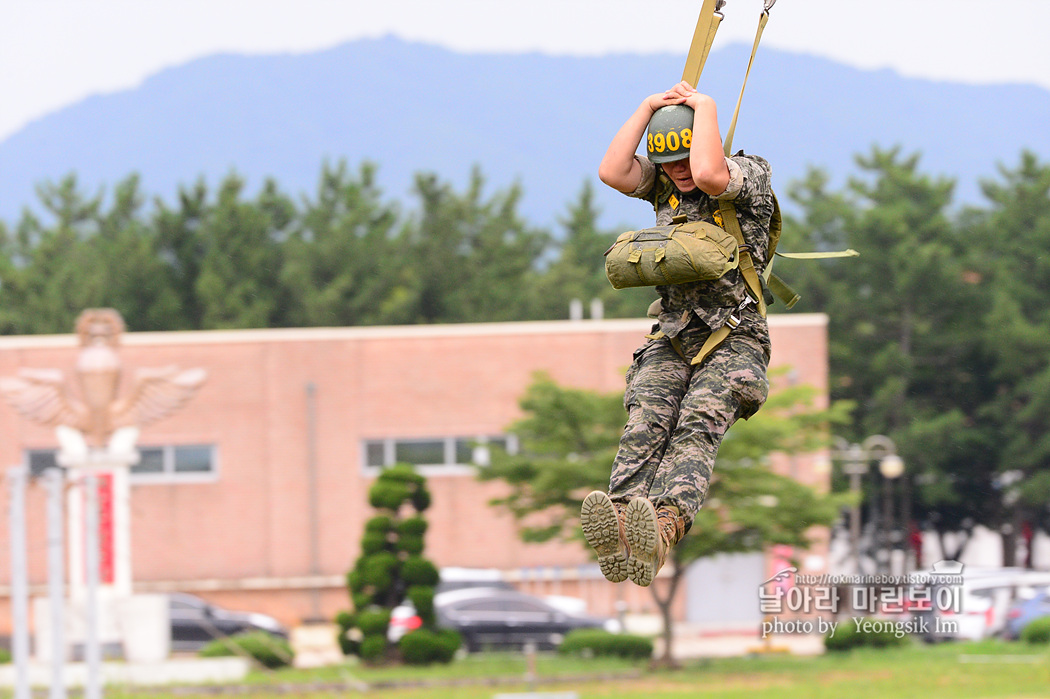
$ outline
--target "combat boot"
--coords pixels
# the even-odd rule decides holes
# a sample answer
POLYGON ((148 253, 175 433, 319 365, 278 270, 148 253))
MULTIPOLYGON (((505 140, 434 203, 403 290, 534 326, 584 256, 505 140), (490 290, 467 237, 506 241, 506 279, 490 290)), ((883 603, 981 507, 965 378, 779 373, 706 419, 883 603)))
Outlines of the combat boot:
POLYGON ((635 498, 628 503, 625 513, 627 542, 630 553, 627 566, 627 575, 632 581, 641 586, 649 586, 665 563, 668 553, 684 534, 685 522, 675 507, 665 506, 656 509, 649 500, 644 498, 635 498))
POLYGON ((597 553, 599 566, 606 579, 612 582, 622 582, 628 577, 627 564, 629 553, 626 538, 623 515, 624 506, 614 502, 602 491, 595 491, 587 495, 581 506, 581 525, 586 541, 597 553))

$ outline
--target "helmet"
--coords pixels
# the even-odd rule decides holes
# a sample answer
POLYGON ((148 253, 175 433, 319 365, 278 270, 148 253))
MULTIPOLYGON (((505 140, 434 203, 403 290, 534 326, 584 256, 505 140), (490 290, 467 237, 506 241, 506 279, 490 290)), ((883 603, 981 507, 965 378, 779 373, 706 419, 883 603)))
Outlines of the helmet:
POLYGON ((647 148, 648 158, 655 163, 670 162, 688 157, 691 143, 694 109, 685 105, 670 105, 658 109, 651 117, 648 125, 647 148))

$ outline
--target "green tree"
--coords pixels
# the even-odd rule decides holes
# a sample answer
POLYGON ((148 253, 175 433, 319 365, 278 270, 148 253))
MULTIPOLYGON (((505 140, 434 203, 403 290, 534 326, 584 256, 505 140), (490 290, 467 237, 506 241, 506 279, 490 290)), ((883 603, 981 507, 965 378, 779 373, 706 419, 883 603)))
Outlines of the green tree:
POLYGON ((4 306, 18 309, 18 317, 12 319, 9 331, 18 334, 58 333, 70 331, 77 315, 90 301, 93 284, 88 270, 93 262, 84 242, 97 232, 101 195, 88 199, 78 189, 75 176, 71 175, 56 183, 46 182, 36 189, 46 216, 54 221, 50 226, 26 210, 17 226, 13 243, 13 266, 3 284, 4 306))
POLYGON ((157 199, 151 225, 157 237, 158 254, 164 265, 164 277, 176 298, 177 309, 169 318, 167 330, 200 329, 203 315, 202 306, 197 294, 197 285, 206 252, 206 244, 203 231, 210 211, 207 186, 202 179, 191 188, 180 187, 177 197, 178 206, 170 209, 161 199, 157 199))
POLYGON ((46 224, 28 212, 23 216, 13 238, 4 232, 2 281, 0 299, 7 310, 2 319, 4 333, 67 333, 84 307, 116 307, 133 330, 166 329, 175 301, 165 277, 152 229, 142 221, 143 200, 137 176, 132 176, 115 186, 108 210, 104 209, 102 194, 87 199, 80 191, 73 175, 56 184, 48 183, 37 189, 50 223, 46 224))
MULTIPOLYGON (((777 543, 805 548, 812 527, 832 524, 841 503, 771 470, 769 458, 773 452, 812 452, 825 443, 828 428, 845 420, 849 405, 842 403, 825 410, 813 408, 814 390, 798 385, 774 392, 758 415, 733 427, 725 438, 717 460, 709 498, 686 537, 672 550, 670 579, 663 593, 658 585, 650 588, 664 619, 665 663, 674 664, 672 604, 687 568, 698 559, 720 553, 758 551, 777 543)), ((494 454, 491 466, 478 472, 482 480, 503 480, 509 487, 508 495, 491 503, 509 510, 519 521, 527 519, 534 523, 520 527, 525 541, 545 541, 556 537, 583 540, 577 528, 580 499, 590 490, 607 488, 610 468, 625 418, 621 394, 599 394, 586 390, 562 387, 540 373, 520 401, 524 416, 507 429, 520 437, 520 454, 494 454)))
POLYGON ((158 240, 154 229, 144 222, 142 215, 144 201, 139 189, 138 176, 132 176, 117 185, 114 191, 112 206, 98 217, 96 232, 83 242, 84 256, 74 260, 84 268, 88 296, 81 301, 84 307, 113 307, 121 313, 128 328, 138 331, 164 330, 170 328, 172 317, 179 313, 178 298, 167 276, 165 266, 158 252, 158 240))
POLYGON ((398 265, 412 262, 398 253, 394 235, 398 214, 395 207, 380 201, 380 192, 375 183, 375 166, 364 162, 354 178, 349 176, 344 162, 335 167, 324 166, 315 201, 305 201, 288 239, 282 244, 283 262, 280 279, 286 292, 287 308, 283 311, 288 324, 295 326, 341 326, 364 325, 398 321, 397 283, 400 277, 398 265))
POLYGON ((987 496, 994 473, 994 436, 980 417, 989 387, 984 369, 989 358, 981 343, 978 322, 988 305, 973 265, 977 240, 948 216, 954 182, 920 174, 917 155, 903 157, 897 149, 875 150, 857 161, 863 173, 851 181, 847 193, 828 193, 824 176, 813 172, 791 192, 804 211, 801 219, 788 218, 784 241, 801 241, 799 248, 853 247, 861 257, 817 263, 782 262, 787 277, 802 290, 806 311, 823 311, 830 316, 829 340, 832 398, 852 400, 858 407, 850 437, 858 441, 871 434, 887 434, 897 443, 916 493, 915 514, 941 534, 969 529, 992 516, 987 496))
POLYGON ((594 192, 590 183, 585 181, 576 201, 570 204, 566 216, 559 221, 564 230, 563 235, 554 244, 556 256, 552 262, 538 274, 536 282, 531 285, 535 299, 533 306, 537 317, 547 319, 561 319, 566 318, 571 300, 578 299, 586 306, 596 299, 602 302, 604 315, 608 317, 637 317, 643 314, 656 295, 652 288, 612 289, 605 272, 604 254, 615 240, 618 233, 599 230, 597 222, 600 211, 594 206, 594 192))
POLYGON ((269 327, 280 324, 279 284, 280 260, 279 243, 286 234, 295 212, 293 203, 279 191, 275 182, 268 180, 254 203, 241 199, 245 182, 235 175, 230 175, 221 183, 217 202, 204 220, 201 234, 204 250, 199 273, 195 281, 195 290, 201 310, 200 327, 207 329, 248 328, 269 327))
POLYGON ((987 523, 1000 526, 1004 535, 1004 565, 1015 565, 1016 538, 1024 521, 1046 527, 1050 520, 1046 504, 1050 499, 1050 311, 1045 299, 1050 287, 1050 263, 1040 251, 1050 248, 1050 164, 1040 162, 1034 153, 1024 151, 1015 169, 1000 168, 1001 181, 983 181, 983 192, 992 205, 974 226, 987 245, 974 256, 975 280, 991 306, 982 318, 983 349, 990 359, 988 400, 982 405, 981 419, 993 430, 994 457, 991 462, 993 488, 984 494, 997 516, 987 523))
POLYGON ((450 662, 459 644, 458 635, 450 631, 437 631, 433 600, 440 573, 423 555, 427 523, 423 515, 431 502, 424 478, 416 473, 410 464, 398 464, 382 472, 369 490, 369 503, 377 512, 366 523, 359 556, 347 577, 347 585, 354 607, 354 613, 345 612, 338 615, 339 641, 344 653, 352 653, 372 662, 394 659, 393 649, 387 638, 392 609, 406 600, 410 601, 421 620, 421 626, 400 639, 402 659, 412 664, 428 664, 433 661, 450 662))
POLYGON ((415 191, 421 202, 420 212, 406 227, 400 239, 401 268, 409 298, 404 306, 406 322, 434 323, 444 322, 510 321, 530 317, 526 306, 528 283, 547 242, 547 233, 528 226, 516 211, 522 190, 517 185, 486 200, 483 196, 484 178, 475 167, 465 194, 460 195, 432 174, 416 175, 415 191))

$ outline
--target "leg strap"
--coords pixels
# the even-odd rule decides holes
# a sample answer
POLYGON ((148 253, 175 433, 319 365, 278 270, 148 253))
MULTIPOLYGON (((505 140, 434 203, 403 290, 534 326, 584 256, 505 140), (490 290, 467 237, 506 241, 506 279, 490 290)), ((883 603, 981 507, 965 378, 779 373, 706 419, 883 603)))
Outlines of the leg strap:
POLYGON ((645 335, 649 339, 657 340, 667 337, 672 346, 679 355, 693 366, 701 364, 729 335, 741 322, 739 315, 746 307, 755 302, 750 296, 746 296, 744 300, 727 320, 726 324, 711 333, 697 354, 691 358, 686 355, 681 340, 677 337, 669 337, 661 330, 645 335))

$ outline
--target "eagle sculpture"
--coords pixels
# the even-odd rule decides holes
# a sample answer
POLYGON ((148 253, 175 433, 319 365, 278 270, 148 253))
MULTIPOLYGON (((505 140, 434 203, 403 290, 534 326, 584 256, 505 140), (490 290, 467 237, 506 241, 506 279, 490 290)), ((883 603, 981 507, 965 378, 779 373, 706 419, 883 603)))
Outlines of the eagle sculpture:
POLYGON ((194 396, 206 379, 206 372, 202 369, 180 370, 176 367, 137 369, 131 392, 123 398, 118 397, 122 368, 117 348, 125 323, 114 309, 88 309, 81 314, 75 325, 81 347, 75 366, 74 381, 78 390, 75 396, 60 370, 22 368, 15 377, 0 377, 0 396, 24 418, 50 427, 67 426, 83 432, 89 445, 103 448, 115 430, 129 426, 143 427, 164 418, 180 408, 194 396))

